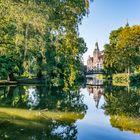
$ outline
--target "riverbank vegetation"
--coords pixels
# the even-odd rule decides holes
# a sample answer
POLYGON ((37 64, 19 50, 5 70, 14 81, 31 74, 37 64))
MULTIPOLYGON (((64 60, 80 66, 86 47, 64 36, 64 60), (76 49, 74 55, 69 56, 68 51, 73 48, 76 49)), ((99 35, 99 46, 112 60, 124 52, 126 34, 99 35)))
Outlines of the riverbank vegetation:
MULTIPOLYGON (((113 74, 124 73, 123 77, 121 78, 125 77, 126 74, 128 74, 128 78, 132 76, 131 80, 133 78, 133 74, 137 73, 137 76, 140 72, 140 39, 139 41, 140 35, 140 26, 138 25, 130 27, 127 25, 126 27, 122 27, 118 29, 111 32, 110 35, 110 42, 104 46, 104 67, 108 72, 111 76, 113 74)), ((127 79, 127 76, 126 77, 127 79)))
POLYGON ((140 89, 136 87, 131 88, 133 87, 128 88, 126 87, 111 86, 107 88, 105 88, 105 92, 104 96, 105 98, 105 102, 103 106, 101 107, 105 110, 105 114, 108 115, 110 115, 110 122, 112 126, 121 130, 122 131, 131 131, 135 133, 140 133, 140 122, 139 117, 140 111, 139 113, 140 103, 140 89))
POLYGON ((64 0, 66 1, 46 0, 47 1, 41 0, 37 1, 33 0, 1 0, 0 3, 0 79, 16 80, 16 76, 21 77, 21 76, 28 77, 37 76, 40 80, 45 74, 45 79, 46 83, 55 86, 61 86, 68 87, 74 85, 74 81, 82 74, 83 65, 82 60, 82 55, 87 51, 86 45, 83 38, 79 37, 78 25, 80 24, 84 16, 86 16, 88 12, 89 0, 64 0))
POLYGON ((129 75, 126 73, 119 73, 117 74, 113 74, 112 82, 113 80, 112 84, 115 86, 128 86, 129 84, 129 75))

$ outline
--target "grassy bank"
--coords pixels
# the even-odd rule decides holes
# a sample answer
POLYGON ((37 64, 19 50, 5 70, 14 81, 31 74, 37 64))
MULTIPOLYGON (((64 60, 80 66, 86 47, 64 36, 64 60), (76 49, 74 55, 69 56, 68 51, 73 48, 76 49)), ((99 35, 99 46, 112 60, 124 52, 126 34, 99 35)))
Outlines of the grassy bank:
POLYGON ((42 127, 44 126, 44 122, 48 120, 54 120, 63 121, 72 122, 78 120, 76 119, 81 119, 85 116, 84 115, 83 113, 75 112, 54 112, 47 110, 48 111, 40 110, 31 110, 15 108, 4 108, 0 107, 0 121, 9 121, 14 124, 22 126, 34 127, 35 123, 38 127, 42 127))
POLYGON ((12 81, 4 80, 0 80, 0 85, 4 85, 17 84, 19 82, 16 81, 12 81))
POLYGON ((111 116, 110 121, 112 126, 116 128, 118 128, 123 131, 131 131, 135 133, 140 134, 140 119, 138 118, 126 116, 120 115, 122 116, 116 115, 115 116, 111 116))
POLYGON ((140 86, 140 73, 131 73, 130 77, 128 74, 129 73, 119 73, 117 74, 113 74, 112 83, 114 86, 129 86, 127 85, 134 86, 140 86))
POLYGON ((13 81, 4 80, 0 80, 0 85, 4 85, 17 84, 23 84, 21 83, 28 84, 40 84, 45 83, 45 80, 41 80, 37 78, 24 78, 20 77, 22 78, 17 78, 17 80, 13 81))

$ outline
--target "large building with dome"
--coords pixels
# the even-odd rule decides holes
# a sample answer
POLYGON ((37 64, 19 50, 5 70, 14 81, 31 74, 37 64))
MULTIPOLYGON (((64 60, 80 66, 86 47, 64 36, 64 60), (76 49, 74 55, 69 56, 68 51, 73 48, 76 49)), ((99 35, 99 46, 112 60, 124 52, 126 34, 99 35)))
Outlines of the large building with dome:
POLYGON ((91 71, 92 70, 102 70, 103 68, 103 61, 104 55, 103 51, 100 51, 99 46, 97 41, 95 44, 95 48, 91 57, 90 55, 87 60, 87 72, 91 71))

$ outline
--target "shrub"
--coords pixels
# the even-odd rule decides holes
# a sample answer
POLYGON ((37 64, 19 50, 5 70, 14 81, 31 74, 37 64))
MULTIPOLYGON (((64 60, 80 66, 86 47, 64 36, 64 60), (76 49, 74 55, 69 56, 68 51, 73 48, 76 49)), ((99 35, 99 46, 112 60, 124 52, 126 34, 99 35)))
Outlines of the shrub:
POLYGON ((127 73, 120 73, 118 74, 114 74, 113 77, 113 85, 118 86, 128 86, 129 82, 129 78, 127 73))
POLYGON ((130 76, 130 85, 133 86, 140 86, 140 73, 136 73, 138 74, 134 74, 130 76))

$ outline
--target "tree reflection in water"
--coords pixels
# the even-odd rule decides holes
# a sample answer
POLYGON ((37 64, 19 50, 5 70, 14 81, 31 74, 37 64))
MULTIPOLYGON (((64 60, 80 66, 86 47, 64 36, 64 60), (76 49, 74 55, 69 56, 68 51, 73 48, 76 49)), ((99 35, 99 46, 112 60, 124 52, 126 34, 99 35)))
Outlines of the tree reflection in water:
POLYGON ((135 133, 140 133, 140 89, 134 87, 129 89, 129 91, 127 87, 113 87, 113 86, 108 89, 107 87, 105 90, 105 95, 104 93, 105 102, 103 106, 104 111, 105 109, 105 114, 108 115, 110 115, 110 121, 112 126, 115 127, 119 128, 121 130, 133 131, 135 133))
POLYGON ((86 113, 87 107, 83 102, 83 96, 77 91, 73 91, 65 92, 59 89, 54 88, 50 91, 44 86, 24 86, 10 87, 6 86, 0 88, 0 139, 7 139, 14 140, 17 138, 23 140, 50 140, 76 140, 77 136, 77 130, 75 122, 79 119, 82 119, 86 113))
MULTIPOLYGON (((14 140, 17 138, 21 140, 67 140, 76 140, 78 133, 76 122, 79 119, 83 119, 86 113, 87 107, 83 102, 83 94, 78 93, 81 91, 70 91, 66 93, 60 89, 53 88, 50 92, 46 86, 24 86, 10 87, 6 86, 0 88, 0 139, 7 139, 14 140)), ((89 93, 92 97, 96 103, 96 107, 98 107, 101 97, 104 97, 104 103, 102 106, 105 114, 110 116, 110 122, 112 126, 121 130, 130 131, 136 133, 140 133, 140 89, 136 88, 119 87, 107 86, 102 87, 96 86, 87 86, 89 93)))
POLYGON ((103 87, 101 86, 94 86, 88 85, 87 88, 89 95, 92 95, 93 99, 94 99, 97 109, 102 95, 103 97, 104 95, 104 103, 101 108, 104 110, 105 115, 109 115, 110 117, 110 122, 112 126, 113 127, 121 129, 119 130, 131 131, 135 133, 140 133, 140 89, 139 89, 135 87, 131 88, 125 87, 120 87, 109 85, 103 87))

